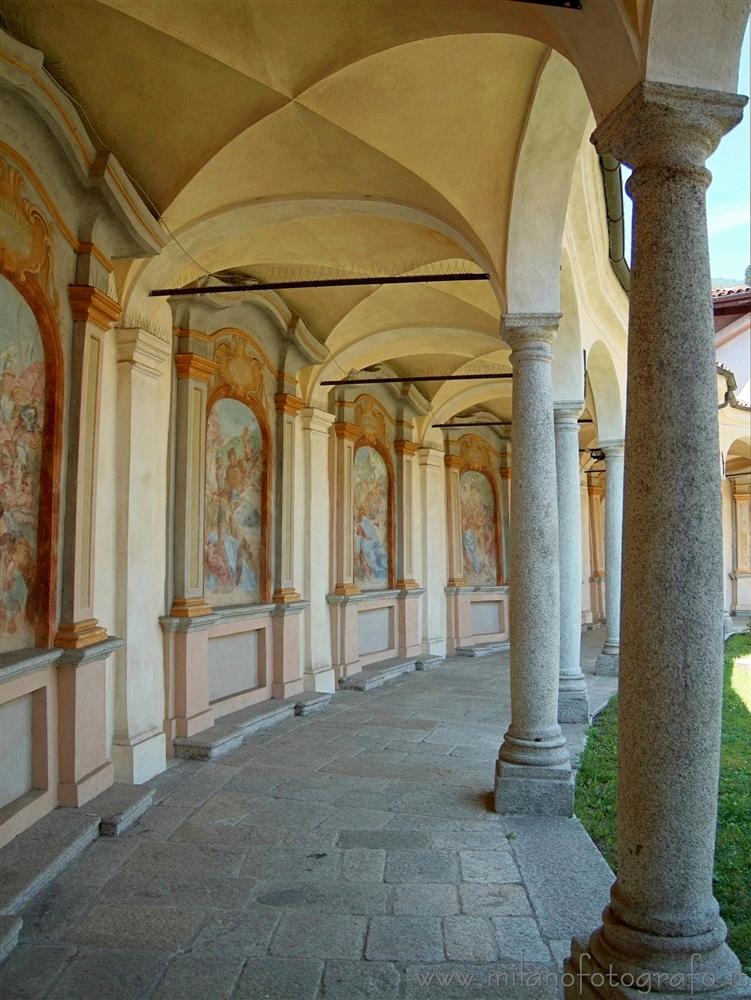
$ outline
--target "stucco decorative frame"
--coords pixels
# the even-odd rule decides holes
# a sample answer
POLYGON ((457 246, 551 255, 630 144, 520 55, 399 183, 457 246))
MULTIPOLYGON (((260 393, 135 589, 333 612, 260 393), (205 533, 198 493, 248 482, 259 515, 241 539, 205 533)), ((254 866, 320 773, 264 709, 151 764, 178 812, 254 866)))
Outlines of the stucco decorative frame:
MULTIPOLYGON (((258 421, 261 432, 263 461, 262 478, 261 513, 262 519, 259 576, 259 604, 267 604, 271 598, 271 570, 269 556, 271 549, 271 498, 272 438, 268 418, 264 404, 265 400, 262 371, 263 367, 254 353, 255 343, 244 333, 244 347, 239 347, 240 341, 236 337, 234 354, 223 350, 223 355, 230 360, 240 355, 258 375, 251 383, 236 384, 228 381, 232 376, 230 365, 219 363, 219 368, 206 403, 206 420, 204 430, 205 441, 210 415, 215 404, 222 399, 234 399, 249 407, 258 421)), ((216 353, 228 344, 225 340, 217 346, 216 353)), ((235 331, 222 331, 222 335, 235 335, 235 331)))
MULTIPOLYGON (((376 401, 368 395, 360 395, 355 402, 354 420, 361 433, 354 443, 353 452, 353 465, 357 451, 363 447, 371 447, 381 456, 386 466, 388 481, 388 508, 387 541, 389 560, 387 590, 394 590, 396 575, 396 545, 395 516, 396 504, 395 473, 393 456, 386 440, 386 426, 387 416, 376 401)), ((354 530, 354 517, 353 522, 350 530, 354 530)))
POLYGON ((489 482, 494 500, 494 534, 496 545, 496 585, 501 585, 505 583, 503 571, 504 561, 504 554, 502 546, 504 541, 500 525, 500 513, 501 509, 499 491, 493 474, 491 462, 491 449, 487 442, 476 435, 468 434, 462 436, 457 443, 462 463, 459 469, 459 480, 465 472, 472 471, 482 474, 489 482))
POLYGON ((51 226, 45 217, 23 194, 24 177, 5 161, 0 158, 0 202, 5 212, 11 211, 17 225, 23 225, 29 232, 30 245, 25 254, 17 252, 3 240, 0 246, 0 274, 12 284, 25 300, 36 319, 42 341, 45 364, 44 417, 38 522, 37 527, 37 570, 33 600, 36 647, 48 647, 52 644, 57 618, 57 565, 59 530, 62 447, 62 420, 64 395, 62 343, 60 338, 58 314, 59 299, 53 288, 53 267, 51 226))

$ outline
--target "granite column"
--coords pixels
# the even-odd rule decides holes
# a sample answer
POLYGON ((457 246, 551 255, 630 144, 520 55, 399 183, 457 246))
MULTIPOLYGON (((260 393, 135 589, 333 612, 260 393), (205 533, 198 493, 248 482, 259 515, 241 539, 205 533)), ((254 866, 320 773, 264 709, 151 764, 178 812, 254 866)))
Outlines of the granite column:
POLYGON ((744 97, 648 81, 638 86, 600 125, 592 138, 601 153, 609 152, 634 169, 627 187, 634 202, 633 255, 629 327, 618 767, 618 875, 601 925, 589 940, 575 939, 567 970, 575 978, 567 997, 630 998, 646 993, 661 996, 749 997, 750 981, 742 980, 738 961, 725 942, 726 932, 712 889, 721 731, 723 639, 722 548, 716 377, 705 200, 710 175, 704 164, 724 133, 740 121, 744 97))
POLYGON ((620 631, 622 544, 624 462, 624 442, 620 440, 600 441, 598 446, 605 452, 606 460, 605 505, 605 561, 606 583, 606 641, 596 663, 596 674, 614 676, 618 675, 620 631))
POLYGON ((560 316, 544 314, 517 314, 504 317, 504 338, 510 345, 514 380, 512 403, 512 448, 514 471, 511 483, 511 567, 510 618, 511 722, 499 752, 495 784, 495 811, 506 814, 571 815, 573 810, 573 785, 568 751, 557 718, 560 636, 558 522, 552 384, 552 343, 560 316))
POLYGON ((558 709, 558 722, 579 723, 589 721, 589 695, 586 681, 580 666, 582 606, 582 552, 579 459, 578 451, 579 429, 578 418, 582 409, 582 402, 556 402, 554 408, 559 544, 560 594, 560 655, 558 709))

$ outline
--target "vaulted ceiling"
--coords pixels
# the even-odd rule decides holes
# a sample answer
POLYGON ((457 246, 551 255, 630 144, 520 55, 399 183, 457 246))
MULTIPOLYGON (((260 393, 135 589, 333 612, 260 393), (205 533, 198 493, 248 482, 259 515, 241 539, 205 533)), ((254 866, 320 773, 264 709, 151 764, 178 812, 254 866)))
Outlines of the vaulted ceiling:
MULTIPOLYGON (((550 199, 566 200, 573 160, 591 122, 589 104, 600 114, 638 78, 644 2, 591 3, 583 13, 508 0, 301 0, 180 0, 8 0, 0 5, 12 33, 44 53, 46 69, 82 106, 99 143, 111 149, 180 242, 171 242, 157 259, 121 269, 124 294, 143 299, 149 288, 191 283, 208 271, 236 270, 265 279, 367 273, 409 273, 439 269, 488 270, 492 282, 284 292, 285 301, 330 352, 329 373, 385 362, 406 375, 436 365, 448 373, 477 358, 506 371, 508 355, 500 338, 500 314, 506 306, 510 224, 520 199, 534 200, 542 219, 550 212, 532 183, 545 184, 545 164, 529 182, 523 148, 535 123, 534 108, 545 72, 553 65, 570 92, 558 94, 563 106, 579 108, 566 135, 530 145, 537 159, 568 157, 564 171, 551 170, 550 199), (564 55, 577 64, 578 74, 565 68, 564 55)), ((534 214, 524 230, 532 240, 536 226, 534 214)), ((561 233, 553 258, 557 268, 561 233)))

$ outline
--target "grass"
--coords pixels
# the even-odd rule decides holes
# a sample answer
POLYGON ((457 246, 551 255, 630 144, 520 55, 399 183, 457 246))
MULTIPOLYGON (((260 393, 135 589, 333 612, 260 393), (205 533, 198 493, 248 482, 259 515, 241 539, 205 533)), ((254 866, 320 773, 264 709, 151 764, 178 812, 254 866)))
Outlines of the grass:
MULTIPOLYGON (((751 634, 730 636, 725 645, 723 696, 723 718, 714 883, 714 891, 727 926, 729 943, 738 956, 746 973, 751 975, 751 713, 732 686, 733 661, 738 657, 751 655, 751 634)), ((582 755, 576 790, 576 813, 612 868, 617 871, 616 761, 617 753, 617 696, 614 696, 591 728, 586 746, 582 755)))

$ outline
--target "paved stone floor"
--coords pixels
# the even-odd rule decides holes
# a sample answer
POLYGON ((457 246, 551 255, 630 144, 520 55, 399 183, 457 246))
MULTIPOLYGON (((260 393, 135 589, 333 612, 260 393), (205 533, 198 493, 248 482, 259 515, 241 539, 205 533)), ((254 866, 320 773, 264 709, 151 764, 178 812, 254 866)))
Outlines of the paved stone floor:
MULTIPOLYGON (((342 692, 319 714, 293 720, 251 738, 237 751, 215 763, 179 762, 150 783, 158 789, 154 807, 121 839, 99 840, 23 912, 21 943, 0 971, 2 1000, 25 998, 145 1000, 313 1000, 319 998, 494 998, 521 1000, 559 997, 558 971, 572 935, 597 925, 612 875, 576 819, 499 818, 491 809, 495 757, 509 716, 508 655, 450 660, 433 672, 410 674, 373 693, 342 692)), ((590 678, 595 711, 616 687, 613 678, 590 678)), ((584 635, 586 670, 604 641, 604 629, 584 635)), ((581 747, 584 727, 566 726, 573 747, 581 747)))

